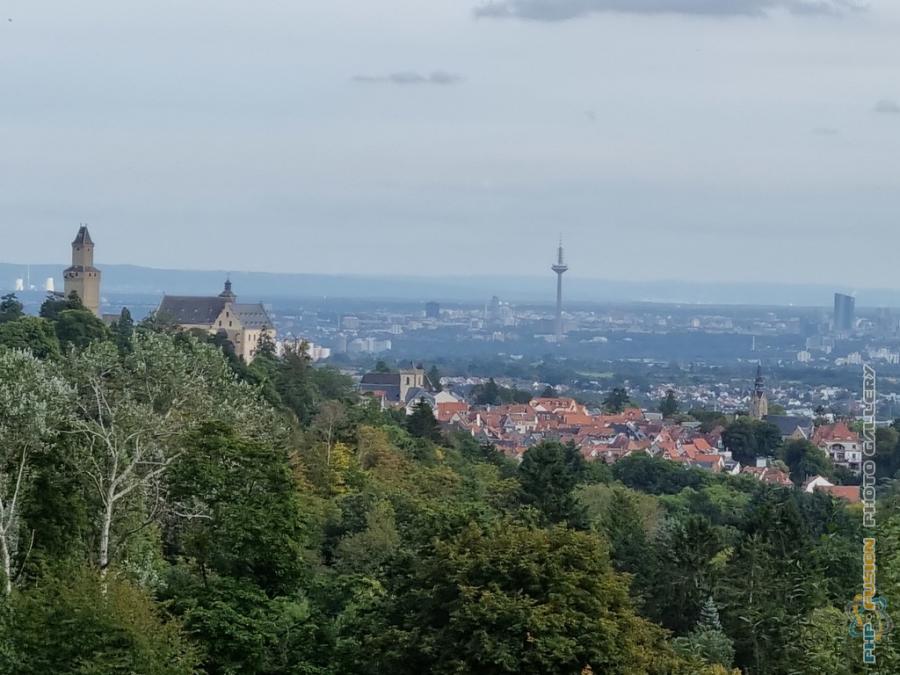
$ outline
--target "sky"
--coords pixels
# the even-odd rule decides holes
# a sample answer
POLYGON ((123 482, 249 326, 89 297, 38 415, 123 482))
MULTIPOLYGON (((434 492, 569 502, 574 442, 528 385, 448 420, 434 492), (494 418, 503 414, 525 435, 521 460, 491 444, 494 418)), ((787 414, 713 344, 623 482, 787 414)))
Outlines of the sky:
POLYGON ((900 288, 895 259, 900 239, 900 3, 887 0, 464 0, 153 0, 0 0, 0 262, 64 262, 79 222, 90 224, 99 263, 130 263, 157 267, 352 274, 547 275, 561 234, 573 276, 621 280, 754 281, 831 284, 843 288, 900 288))

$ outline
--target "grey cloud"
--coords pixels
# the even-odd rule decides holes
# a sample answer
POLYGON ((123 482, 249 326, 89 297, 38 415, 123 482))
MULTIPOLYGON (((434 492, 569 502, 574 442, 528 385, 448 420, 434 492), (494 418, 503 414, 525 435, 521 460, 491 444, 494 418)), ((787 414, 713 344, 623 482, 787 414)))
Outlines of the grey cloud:
POLYGON ((401 71, 382 76, 377 76, 357 75, 352 78, 354 82, 367 83, 405 85, 422 85, 426 84, 435 85, 449 85, 456 84, 462 81, 462 77, 455 74, 443 71, 434 71, 430 73, 421 73, 413 71, 401 71))
POLYGON ((893 100, 889 99, 882 99, 876 103, 873 109, 875 113, 888 114, 900 114, 900 104, 893 100))
POLYGON ((551 22, 578 18, 597 13, 612 12, 636 14, 679 14, 703 16, 763 16, 774 10, 784 10, 796 14, 839 14, 864 8, 855 0, 488 0, 475 9, 475 16, 490 18, 513 18, 551 22))

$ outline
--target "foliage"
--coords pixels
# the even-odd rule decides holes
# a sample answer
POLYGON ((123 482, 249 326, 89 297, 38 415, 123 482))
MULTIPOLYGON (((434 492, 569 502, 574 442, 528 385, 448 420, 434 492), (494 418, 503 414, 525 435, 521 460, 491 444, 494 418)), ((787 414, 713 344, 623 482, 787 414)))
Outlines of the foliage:
POLYGON ((832 465, 827 453, 805 439, 798 439, 787 442, 779 451, 779 458, 788 466, 791 478, 795 484, 800 485, 808 478, 820 475, 827 478, 832 475, 832 465))
POLYGON ((739 417, 727 426, 721 437, 726 449, 732 453, 732 457, 743 465, 753 465, 757 457, 774 457, 781 445, 781 435, 778 427, 771 423, 752 419, 748 417, 739 417))
POLYGON ((84 349, 93 342, 104 340, 110 335, 106 325, 90 311, 83 309, 65 309, 60 312, 55 320, 55 330, 60 343, 64 350, 73 347, 77 349, 84 349))
POLYGON ((364 673, 421 674, 579 673, 588 668, 597 673, 663 673, 677 661, 664 644, 662 633, 635 614, 628 601, 627 584, 611 570, 601 542, 592 535, 558 527, 547 530, 529 528, 512 522, 498 522, 486 527, 472 524, 448 540, 437 541, 410 560, 398 560, 407 573, 391 575, 384 591, 376 591, 355 607, 343 628, 340 647, 347 672, 364 673))
POLYGON ((0 324, 0 346, 17 350, 28 351, 38 358, 42 359, 57 358, 61 352, 60 344, 52 323, 46 319, 26 316, 15 320, 0 324))
POLYGON ((410 435, 416 438, 420 438, 435 441, 441 441, 441 434, 439 425, 428 402, 423 398, 414 404, 412 414, 407 417, 406 424, 406 428, 410 435))
POLYGON ((576 449, 553 442, 545 442, 528 449, 524 455, 518 474, 523 503, 534 507, 539 513, 544 523, 567 523, 580 526, 584 520, 584 512, 575 495, 574 490, 579 481, 583 460, 576 449))
POLYGON ((200 651, 188 639, 178 623, 167 616, 147 593, 126 580, 112 576, 101 582, 91 570, 77 569, 42 578, 26 593, 17 594, 12 598, 11 616, 7 619, 3 639, 11 656, 8 662, 0 664, 0 673, 12 675, 44 675, 48 673, 78 673, 84 675, 107 675, 140 673, 148 675, 193 675, 200 663, 200 651))
POLYGON ((665 418, 669 418, 673 417, 678 413, 679 407, 679 403, 673 390, 669 389, 659 405, 659 411, 663 416, 665 418))
MULTIPOLYGON (((12 589, 0 602, 0 675, 23 672, 272 674, 406 673, 727 675, 732 664, 749 675, 843 672, 846 645, 840 611, 862 576, 858 543, 864 534, 858 509, 822 495, 769 486, 748 478, 714 474, 637 452, 611 466, 586 460, 576 445, 549 441, 530 447, 519 465, 482 438, 459 432, 440 438, 431 410, 382 411, 377 401, 360 399, 340 371, 312 365, 302 345, 281 355, 265 347, 251 365, 237 358, 218 336, 192 335, 156 319, 134 328, 124 311, 111 331, 72 331, 62 352, 55 332, 77 306, 47 305, 48 319, 22 317, 0 325, 1 500, 8 510, 18 468, 23 467, 15 518, 0 515, 9 545, 12 589)), ((884 481, 879 506, 879 585, 893 607, 899 606, 900 489, 884 481)), ((740 454, 773 456, 781 442, 766 425, 743 419, 730 429, 740 454)), ((789 444, 778 454, 799 476, 819 468, 810 449, 789 444)), ((878 645, 883 672, 899 672, 897 636, 878 645)), ((880 430, 885 464, 895 459, 896 430, 880 430)), ((496 385, 500 403, 528 395, 496 385)), ((722 416, 695 412, 704 424, 721 425, 722 416)), ((549 358, 541 367, 560 370, 570 366, 549 358)))
POLYGON ((24 310, 23 306, 14 293, 10 293, 0 297, 0 324, 2 324, 20 319, 24 316, 24 310))
POLYGON ((616 387, 611 390, 603 400, 603 407, 606 412, 616 414, 623 412, 627 406, 633 405, 626 389, 621 387, 616 387))
POLYGON ((40 317, 55 322, 58 320, 61 313, 66 310, 85 310, 84 306, 79 296, 73 291, 66 298, 59 295, 51 294, 47 296, 40 309, 39 313, 40 317))

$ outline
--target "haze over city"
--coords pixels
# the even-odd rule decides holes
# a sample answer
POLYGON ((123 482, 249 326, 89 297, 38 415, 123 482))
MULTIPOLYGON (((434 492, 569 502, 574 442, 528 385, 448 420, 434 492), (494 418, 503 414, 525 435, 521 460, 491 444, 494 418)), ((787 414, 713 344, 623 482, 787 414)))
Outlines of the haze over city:
POLYGON ((900 168, 899 8, 896 3, 787 0, 654 0, 645 2, 517 0, 481 4, 457 0, 307 3, 161 2, 143 6, 91 0, 69 5, 38 0, 8 0, 0 4, 0 86, 6 95, 0 114, 0 261, 18 264, 63 263, 68 251, 47 242, 65 242, 81 220, 103 235, 103 261, 173 268, 410 275, 547 275, 557 234, 564 232, 572 276, 619 280, 758 281, 828 284, 837 288, 896 287, 885 274, 900 240, 892 218, 900 203, 894 184, 900 168))

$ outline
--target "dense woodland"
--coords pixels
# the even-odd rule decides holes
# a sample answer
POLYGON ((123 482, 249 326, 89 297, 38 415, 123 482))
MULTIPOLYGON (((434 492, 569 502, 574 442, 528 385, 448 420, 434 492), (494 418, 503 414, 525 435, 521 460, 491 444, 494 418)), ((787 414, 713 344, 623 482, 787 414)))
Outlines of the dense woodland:
MULTIPOLYGON (((357 398, 349 380, 334 369, 313 367, 301 350, 277 357, 268 344, 248 367, 215 337, 188 335, 153 319, 135 327, 126 311, 111 330, 72 300, 47 301, 39 317, 24 317, 13 296, 0 303, 0 674, 82 673, 375 675, 556 674, 862 674, 860 640, 849 639, 845 606, 861 588, 861 511, 821 495, 767 486, 751 479, 710 474, 641 455, 609 466, 585 463, 577 449, 550 442, 530 449, 519 465, 468 437, 443 435, 426 404, 408 418, 357 398)), ((894 609, 900 604, 900 492, 888 478, 881 485, 878 544, 880 590, 894 609)), ((879 644, 877 673, 900 673, 900 636, 896 630, 879 644)))

